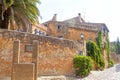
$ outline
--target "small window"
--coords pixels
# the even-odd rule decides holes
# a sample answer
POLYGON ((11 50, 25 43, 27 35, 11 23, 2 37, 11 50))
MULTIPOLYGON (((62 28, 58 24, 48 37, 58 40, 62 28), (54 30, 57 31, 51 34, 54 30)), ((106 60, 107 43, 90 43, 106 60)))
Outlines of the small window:
POLYGON ((31 44, 27 44, 26 46, 25 44, 25 52, 32 52, 33 48, 31 44))
POLYGON ((62 26, 60 25, 58 25, 58 30, 61 30, 62 26))
POLYGON ((80 36, 81 39, 84 39, 84 34, 81 33, 80 36))
POLYGON ((79 56, 80 55, 83 55, 83 51, 78 51, 79 56))
POLYGON ((39 31, 40 30, 36 29, 34 30, 34 34, 39 35, 39 31))
POLYGON ((89 38, 89 41, 92 41, 92 38, 89 38))

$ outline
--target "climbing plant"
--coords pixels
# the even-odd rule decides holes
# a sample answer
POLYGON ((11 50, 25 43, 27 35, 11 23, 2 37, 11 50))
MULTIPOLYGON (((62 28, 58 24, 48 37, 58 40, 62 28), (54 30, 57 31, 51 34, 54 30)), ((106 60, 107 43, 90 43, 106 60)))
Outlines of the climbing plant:
POLYGON ((102 32, 100 30, 98 33, 98 36, 96 40, 97 42, 97 44, 99 48, 101 53, 102 53, 102 32))
POLYGON ((108 63, 108 67, 112 67, 114 65, 114 61, 110 58, 110 46, 109 35, 107 33, 106 40, 106 45, 107 57, 108 63))
POLYGON ((87 49, 87 55, 91 57, 94 61, 96 66, 96 70, 97 69, 103 70, 105 67, 105 62, 104 61, 100 50, 96 43, 92 41, 88 41, 90 42, 87 42, 87 47, 86 45, 87 49))

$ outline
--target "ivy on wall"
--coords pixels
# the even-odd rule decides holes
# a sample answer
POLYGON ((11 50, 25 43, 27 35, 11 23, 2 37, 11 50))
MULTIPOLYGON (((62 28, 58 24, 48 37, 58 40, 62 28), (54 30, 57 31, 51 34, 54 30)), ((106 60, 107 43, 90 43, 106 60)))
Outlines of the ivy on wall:
POLYGON ((87 43, 87 55, 89 56, 94 60, 95 64, 94 64, 96 69, 103 70, 105 67, 105 63, 100 50, 98 46, 95 42, 91 41, 90 41, 88 42, 87 43))
POLYGON ((112 67, 114 65, 114 61, 110 58, 110 46, 109 35, 107 33, 106 40, 106 45, 107 57, 108 63, 108 67, 112 67))
POLYGON ((107 61, 108 61, 108 67, 112 67, 114 64, 113 60, 111 60, 111 58, 110 58, 110 41, 109 41, 109 36, 108 33, 106 34, 106 40, 105 40, 106 42, 103 43, 102 38, 103 35, 101 31, 98 32, 98 37, 97 37, 97 44, 99 48, 101 53, 102 53, 102 50, 104 49, 104 50, 106 50, 106 53, 107 53, 107 61), (104 46, 103 48, 102 46, 104 46), (103 43, 103 44, 102 43, 103 43))
POLYGON ((101 53, 102 53, 102 32, 100 31, 98 32, 98 36, 96 40, 96 41, 101 53))

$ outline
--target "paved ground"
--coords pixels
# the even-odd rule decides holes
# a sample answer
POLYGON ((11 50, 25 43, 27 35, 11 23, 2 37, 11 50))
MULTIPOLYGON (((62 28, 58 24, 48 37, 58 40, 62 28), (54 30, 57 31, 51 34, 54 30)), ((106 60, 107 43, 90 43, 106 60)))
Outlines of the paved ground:
MULTIPOLYGON (((90 75, 85 78, 80 79, 80 78, 71 77, 67 77, 67 80, 120 80, 120 64, 116 64, 114 67, 107 69, 106 69, 103 71, 91 71, 90 75)), ((8 78, 0 78, 0 80, 10 80, 9 76, 8 78)), ((40 77, 39 76, 38 80, 43 80, 41 79, 40 78, 40 77)), ((62 79, 54 79, 55 80, 60 80, 62 79)), ((51 80, 49 79, 43 79, 46 80, 51 80)), ((65 80, 66 79, 64 79, 61 80, 65 80)), ((45 77, 44 75, 43 77, 45 77)), ((54 75, 53 77, 55 77, 54 75)), ((62 77, 64 77, 63 75, 62 77)), ((53 79, 52 79, 52 80, 53 80, 53 79)))
POLYGON ((103 71, 91 71, 90 75, 86 77, 81 79, 82 78, 68 77, 67 76, 67 80, 120 80, 120 64, 116 64, 114 67, 107 69, 106 69, 103 71))
POLYGON ((116 64, 114 67, 107 69, 103 71, 92 71, 90 75, 88 77, 81 79, 73 79, 76 80, 120 80, 120 64, 116 64))

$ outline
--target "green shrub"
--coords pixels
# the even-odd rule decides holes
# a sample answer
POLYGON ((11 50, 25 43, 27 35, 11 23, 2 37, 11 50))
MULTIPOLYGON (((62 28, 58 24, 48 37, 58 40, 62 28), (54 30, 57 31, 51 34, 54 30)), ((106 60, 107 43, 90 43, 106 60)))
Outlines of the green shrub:
POLYGON ((87 76, 89 74, 93 67, 92 64, 92 59, 91 58, 87 56, 82 56, 79 55, 75 56, 73 60, 74 66, 76 70, 76 76, 82 76, 80 77, 87 76))
POLYGON ((114 66, 114 62, 111 58, 108 62, 108 67, 110 67, 114 66))

